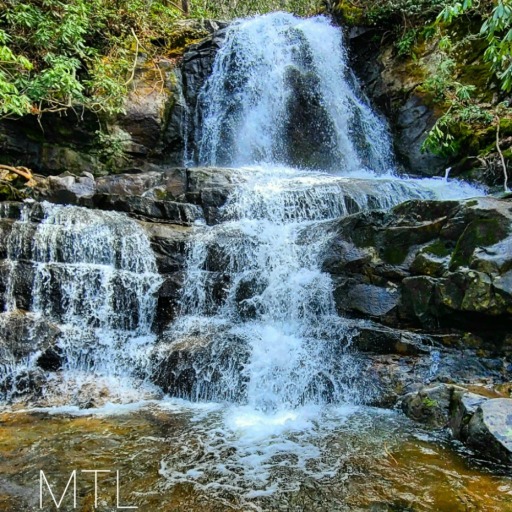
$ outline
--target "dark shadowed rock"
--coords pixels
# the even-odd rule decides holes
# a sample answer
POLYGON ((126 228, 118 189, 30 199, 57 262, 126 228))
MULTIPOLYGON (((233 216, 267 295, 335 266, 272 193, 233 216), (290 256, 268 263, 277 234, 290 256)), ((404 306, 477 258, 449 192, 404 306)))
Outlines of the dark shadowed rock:
POLYGON ((326 226, 334 235, 325 252, 322 268, 333 275, 335 287, 334 294, 339 313, 377 320, 392 327, 407 326, 421 327, 433 333, 453 328, 466 330, 490 341, 488 346, 507 354, 507 326, 512 320, 512 280, 510 272, 512 267, 512 202, 486 197, 462 201, 408 201, 387 212, 364 212, 340 219, 326 226))
POLYGON ((451 401, 450 412, 450 427, 455 438, 466 442, 468 435, 468 424, 480 405, 489 399, 488 398, 462 389, 456 389, 453 393, 451 401))

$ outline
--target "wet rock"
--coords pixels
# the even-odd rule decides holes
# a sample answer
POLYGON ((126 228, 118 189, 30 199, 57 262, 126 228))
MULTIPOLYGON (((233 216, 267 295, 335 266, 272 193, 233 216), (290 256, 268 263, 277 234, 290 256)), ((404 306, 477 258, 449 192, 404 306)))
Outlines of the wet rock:
POLYGON ((187 245, 191 235, 191 227, 141 221, 139 223, 146 233, 149 239, 157 261, 158 271, 162 274, 169 274, 184 269, 187 250, 187 245))
POLYGON ((449 422, 450 406, 452 393, 454 388, 451 386, 443 384, 439 384, 432 387, 427 387, 422 389, 416 393, 407 394, 403 399, 402 404, 402 410, 407 416, 414 420, 428 425, 434 427, 445 427, 449 422))
POLYGON ((429 354, 432 346, 432 340, 427 337, 416 334, 410 332, 387 328, 382 326, 367 323, 357 326, 352 340, 352 346, 363 352, 370 352, 374 354, 399 354, 405 356, 414 356, 422 354, 429 354))
POLYGON ((217 52, 223 43, 225 37, 228 24, 223 22, 213 22, 212 28, 214 29, 210 36, 195 44, 189 46, 183 57, 181 68, 183 80, 183 96, 186 103, 188 124, 184 126, 183 135, 188 144, 188 151, 193 160, 197 160, 194 134, 197 127, 194 122, 196 120, 201 123, 202 116, 201 103, 199 100, 199 94, 201 89, 212 72, 214 60, 217 52))
POLYGON ((436 121, 436 114, 416 88, 422 83, 422 78, 407 68, 407 61, 396 54, 392 45, 382 44, 382 38, 376 29, 365 29, 363 30, 351 30, 349 39, 352 63, 365 92, 389 119, 394 138, 396 152, 401 164, 410 172, 432 176, 443 174, 449 164, 447 159, 420 150, 428 133, 436 121))
POLYGON ((190 225, 203 219, 203 211, 199 206, 191 204, 162 200, 155 200, 147 197, 131 196, 103 195, 99 194, 95 196, 95 206, 104 210, 110 210, 128 213, 132 215, 148 219, 153 219, 186 225, 190 225))
MULTIPOLYGON (((345 309, 349 311, 353 310, 366 316, 373 317, 380 317, 388 314, 398 305, 398 290, 391 288, 385 288, 367 284, 358 284, 350 288, 346 296, 345 309)), ((344 298, 338 298, 338 305, 344 302, 344 298)))
POLYGON ((41 366, 47 368, 47 361, 53 361, 52 366, 56 366, 56 362, 59 358, 59 350, 57 347, 57 343, 60 332, 58 326, 48 320, 32 314, 17 310, 13 312, 0 314, 0 350, 3 360, 15 363, 19 362, 35 354, 39 353, 38 361, 41 361, 41 366))
POLYGON ((31 305, 35 270, 33 263, 21 260, 14 263, 11 263, 5 260, 0 260, 0 289, 3 293, 0 297, 0 303, 5 309, 7 300, 13 300, 18 309, 28 311, 31 305))
POLYGON ((158 293, 157 311, 156 311, 153 329, 158 334, 164 332, 167 327, 177 318, 180 306, 180 300, 185 276, 184 272, 174 272, 166 275, 158 293))
POLYGON ((450 427, 454 437, 463 441, 466 441, 468 436, 468 424, 480 405, 484 403, 489 398, 461 389, 456 389, 453 393, 451 401, 450 412, 450 427))
POLYGON ((512 266, 512 202, 486 197, 461 201, 409 201, 394 208, 389 212, 363 212, 335 221, 326 227, 334 234, 326 250, 321 269, 332 274, 335 285, 335 300, 340 313, 376 320, 391 327, 420 327, 434 333, 454 329, 464 330, 482 338, 497 351, 506 352, 507 325, 512 319, 512 278, 510 273, 512 266))
POLYGON ((467 426, 467 444, 485 457, 507 464, 512 464, 512 399, 502 398, 499 398, 486 401, 479 405, 476 411, 467 426))
POLYGON ((242 371, 249 358, 249 349, 245 340, 230 333, 221 331, 213 333, 204 333, 182 339, 163 338, 152 357, 153 363, 153 379, 157 385, 174 396, 195 400, 224 400, 236 403, 242 401, 246 392, 246 381, 242 371))

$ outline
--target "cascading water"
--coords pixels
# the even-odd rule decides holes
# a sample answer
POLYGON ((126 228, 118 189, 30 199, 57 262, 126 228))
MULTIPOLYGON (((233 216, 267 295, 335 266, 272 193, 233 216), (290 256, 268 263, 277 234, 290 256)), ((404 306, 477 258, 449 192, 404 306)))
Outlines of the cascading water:
MULTIPOLYGON (((354 357, 346 353, 352 334, 345 321, 336 315, 330 277, 320 270, 321 252, 329 238, 320 223, 366 209, 387 209, 408 199, 432 198, 450 189, 445 182, 398 179, 390 173, 393 159, 387 128, 357 93, 357 82, 346 67, 346 54, 340 32, 325 18, 300 19, 283 12, 234 22, 215 60, 212 74, 200 93, 197 135, 198 161, 204 165, 259 165, 246 168, 247 183, 240 185, 227 201, 219 226, 198 228, 190 252, 182 303, 182 315, 169 334, 170 341, 180 347, 185 340, 209 339, 210 349, 192 361, 183 361, 175 373, 194 371, 193 385, 186 385, 178 378, 168 386, 172 393, 191 399, 234 400, 264 411, 274 411, 311 403, 363 402, 373 393, 354 357), (330 174, 283 167, 298 149, 289 133, 294 122, 292 105, 304 86, 312 96, 301 107, 306 113, 313 103, 315 109, 298 119, 302 124, 294 127, 304 140, 315 141, 329 157, 330 174), (221 276, 222 285, 213 285, 221 276)), ((453 193, 465 195, 464 186, 453 193)), ((469 196, 475 191, 467 186, 469 196)))
MULTIPOLYGON (((13 226, 7 242, 7 260, 10 267, 4 300, 6 310, 0 316, 0 331, 8 329, 13 316, 19 314, 17 302, 20 298, 19 281, 25 279, 29 281, 31 296, 25 299, 35 327, 43 320, 50 322, 58 333, 57 350, 62 361, 64 373, 76 387, 81 373, 86 380, 122 378, 128 379, 142 373, 146 355, 155 341, 151 331, 156 305, 155 296, 161 281, 147 237, 135 222, 118 213, 101 212, 70 206, 43 205, 25 205, 13 226)), ((37 353, 21 363, 8 365, 0 374, 3 380, 10 379, 15 389, 17 374, 27 370, 41 353, 37 353)), ((33 333, 26 333, 24 343, 38 346, 40 334, 36 328, 33 333)))
MULTIPOLYGON (((172 423, 173 445, 160 461, 161 488, 185 482, 194 484, 221 503, 229 492, 244 509, 260 510, 251 500, 304 487, 309 495, 308 481, 341 475, 341 488, 350 468, 344 466, 345 445, 338 441, 348 430, 374 432, 374 416, 342 429, 355 404, 363 404, 375 395, 363 358, 349 349, 356 325, 336 315, 331 278, 321 270, 322 253, 331 235, 326 227, 334 219, 367 209, 387 209, 407 199, 467 197, 481 193, 473 187, 444 181, 404 179, 393 175, 393 158, 387 128, 359 94, 356 81, 347 67, 341 32, 324 18, 299 19, 288 14, 278 13, 232 23, 215 61, 213 73, 201 91, 196 116, 196 137, 186 158, 204 165, 244 166, 245 181, 235 188, 221 212, 217 226, 195 225, 191 242, 179 317, 158 344, 151 330, 160 280, 150 243, 139 225, 123 215, 67 206, 25 205, 9 234, 7 256, 8 276, 0 319, 0 339, 12 339, 13 317, 20 313, 31 318, 31 326, 22 337, 38 350, 20 358, 8 344, 0 345, 0 392, 14 394, 24 374, 40 366, 37 360, 47 352, 54 332, 56 352, 64 371, 60 382, 42 384, 46 392, 63 395, 61 403, 85 405, 75 397, 78 388, 113 380, 123 402, 147 397, 144 379, 165 369, 162 385, 169 394, 187 401, 159 401, 160 410, 171 410, 178 428, 172 423), (23 289, 27 282, 32 290, 28 299, 23 289), (179 354, 169 369, 169 354, 179 354)), ((378 443, 370 433, 371 442, 362 441, 364 449, 376 451, 378 443)), ((143 449, 128 458, 138 464, 146 455, 143 449)), ((272 505, 265 510, 299 510, 300 503, 285 509, 272 505)), ((431 370, 435 372, 439 354, 433 353, 431 370)), ((383 424, 390 432, 394 420, 389 417, 383 424)), ((0 211, 0 218, 12 219, 12 212, 0 211)), ((138 493, 147 497, 153 490, 138 493)))
POLYGON ((199 422, 197 429, 201 449, 196 451, 184 443, 180 457, 162 461, 161 472, 171 484, 186 481, 209 489, 209 482, 256 498, 279 489, 297 489, 299 480, 281 478, 278 467, 300 470, 299 481, 307 476, 321 478, 335 473, 340 461, 330 460, 324 448, 329 431, 334 432, 346 417, 346 404, 364 404, 377 393, 365 372, 365 362, 349 349, 355 325, 336 315, 331 278, 320 269, 321 255, 331 236, 325 226, 330 220, 367 209, 387 209, 408 199, 469 197, 481 192, 466 184, 447 184, 445 180, 402 179, 393 174, 391 143, 385 126, 356 92, 357 84, 347 69, 341 33, 324 18, 299 19, 287 14, 278 13, 233 23, 215 61, 213 72, 201 92, 197 115, 196 160, 203 165, 245 165, 246 182, 238 186, 225 204, 218 226, 197 226, 190 248, 180 317, 170 329, 160 357, 188 346, 194 356, 176 359, 168 389, 172 394, 194 401, 206 400, 231 403, 221 420, 206 428, 199 422), (304 116, 298 115, 297 96, 303 101, 304 116), (327 169, 330 174, 305 168, 327 169), (194 460, 194 470, 186 461, 194 460), (304 169, 284 167, 291 164, 304 169), (247 493, 247 480, 252 490, 247 493))
POLYGON ((200 164, 235 166, 262 164, 278 164, 346 171, 367 167, 377 171, 387 171, 393 166, 388 134, 384 125, 355 92, 355 80, 347 66, 347 59, 340 32, 325 18, 300 19, 284 12, 236 22, 229 29, 223 46, 218 52, 211 75, 200 94, 198 105, 197 159, 200 164))

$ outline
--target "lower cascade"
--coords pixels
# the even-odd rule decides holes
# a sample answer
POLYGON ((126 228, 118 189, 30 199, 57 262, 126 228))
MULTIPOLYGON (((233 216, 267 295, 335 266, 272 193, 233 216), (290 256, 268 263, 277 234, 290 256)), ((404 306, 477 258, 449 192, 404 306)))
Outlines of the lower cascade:
MULTIPOLYGON (((375 407, 382 393, 375 369, 354 343, 361 330, 375 327, 372 321, 342 315, 336 303, 334 279, 324 264, 334 239, 341 236, 336 223, 355 214, 383 213, 408 200, 460 200, 485 195, 482 188, 446 179, 399 176, 386 124, 371 108, 349 68, 341 31, 322 16, 304 20, 281 12, 234 22, 229 26, 210 75, 200 92, 196 111, 186 115, 194 118, 194 140, 186 141, 188 168, 168 171, 184 177, 182 190, 170 201, 162 177, 127 175, 103 178, 103 189, 73 206, 41 201, 0 203, 0 278, 0 397, 2 409, 32 408, 39 412, 99 416, 99 429, 107 429, 105 417, 143 411, 132 423, 114 425, 130 440, 130 462, 140 463, 155 489, 131 488, 135 497, 154 501, 143 510, 167 510, 192 494, 196 508, 215 495, 217 510, 317 510, 310 494, 322 494, 323 510, 410 510, 401 501, 396 508, 344 508, 344 481, 361 476, 404 432, 420 444, 413 456, 430 463, 429 434, 415 431, 396 413, 375 407), (286 508, 290 493, 299 493, 308 505, 286 508), (161 311, 161 298, 176 297, 177 311, 161 311), (130 196, 125 182, 140 180, 130 196), (320 486, 337 478, 335 489, 320 486), (167 503, 158 493, 172 495, 167 503), (221 192, 221 178, 229 183, 221 192), (129 438, 140 429, 140 439, 129 438), (177 256, 180 243, 187 247, 177 256)), ((422 355, 430 366, 414 369, 426 383, 438 372, 441 356, 434 344, 412 353, 400 337, 398 355, 422 355)), ((428 221, 418 240, 417 246, 431 242, 428 221)), ((394 485, 409 497, 405 472, 394 485)), ((373 477, 386 479, 380 465, 373 477)), ((436 266, 447 255, 431 256, 436 266)), ((368 240, 369 253, 378 243, 368 240)), ((379 259, 376 249, 367 259, 379 259)), ((405 222, 397 230, 411 227, 405 222)))
MULTIPOLYGON (((70 206, 60 206, 42 203, 23 206, 19 213, 19 219, 13 222, 6 244, 7 279, 4 295, 4 311, 0 316, 0 332, 3 338, 20 337, 19 341, 12 340, 12 353, 5 349, 1 373, 2 385, 7 395, 18 392, 17 386, 23 385, 23 371, 30 370, 40 357, 46 357, 50 366, 52 358, 62 359, 65 379, 70 379, 72 388, 84 384, 83 379, 94 379, 99 376, 108 379, 121 379, 138 373, 142 375, 147 353, 155 341, 152 329, 156 301, 155 294, 162 282, 147 238, 135 222, 118 213, 101 212, 70 206), (16 330, 16 316, 22 314, 29 316, 27 332, 12 333, 16 330), (32 346, 40 347, 38 351, 30 353, 18 364, 10 364, 15 352, 24 351, 32 346), (45 355, 47 340, 53 333, 59 340, 45 355)), ((10 212, 2 211, 4 218, 10 212)))

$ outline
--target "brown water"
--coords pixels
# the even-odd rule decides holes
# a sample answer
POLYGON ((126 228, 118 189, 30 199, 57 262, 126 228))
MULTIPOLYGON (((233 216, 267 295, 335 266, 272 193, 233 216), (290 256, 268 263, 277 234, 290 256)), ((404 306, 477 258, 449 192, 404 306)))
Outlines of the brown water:
MULTIPOLYGON (((59 499, 72 470, 109 470, 113 473, 98 475, 98 510, 116 510, 116 471, 120 472, 120 505, 137 505, 142 512, 177 511, 338 511, 512 511, 512 479, 499 473, 499 469, 475 464, 454 445, 440 439, 435 439, 399 415, 364 409, 351 410, 343 420, 340 415, 318 418, 312 433, 265 431, 259 436, 253 431, 229 431, 226 410, 217 409, 201 411, 150 404, 135 411, 117 411, 116 415, 73 416, 68 414, 52 415, 41 412, 8 412, 0 414, 0 511, 12 512, 39 510, 39 470, 43 470, 59 499), (315 447, 319 452, 303 464, 299 462, 301 450, 314 455, 315 447), (328 427, 322 431, 321 420, 328 427)), ((94 511, 94 478, 92 474, 77 473, 77 511, 94 511)), ((42 510, 57 510, 46 490, 42 510)), ((70 492, 59 510, 73 510, 70 492)))

